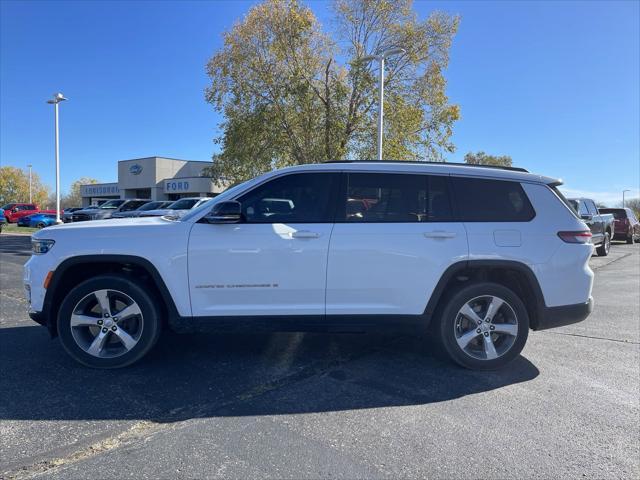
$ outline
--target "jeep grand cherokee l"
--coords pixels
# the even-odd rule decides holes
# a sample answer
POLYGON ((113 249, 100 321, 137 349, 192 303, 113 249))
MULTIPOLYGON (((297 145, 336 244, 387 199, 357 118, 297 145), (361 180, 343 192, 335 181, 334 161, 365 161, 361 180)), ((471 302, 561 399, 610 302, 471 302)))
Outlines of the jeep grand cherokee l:
POLYGON ((593 273, 587 264, 593 249, 590 232, 556 188, 560 181, 521 170, 447 164, 384 162, 332 162, 323 164, 299 166, 271 172, 230 189, 178 219, 162 217, 85 222, 51 227, 33 234, 33 255, 24 268, 24 282, 32 318, 58 336, 65 350, 76 360, 91 367, 114 368, 131 364, 146 354, 155 344, 162 328, 179 331, 240 329, 292 331, 356 331, 377 328, 414 329, 433 336, 452 360, 467 368, 488 370, 503 366, 521 352, 530 329, 539 330, 581 321, 591 312, 593 273))

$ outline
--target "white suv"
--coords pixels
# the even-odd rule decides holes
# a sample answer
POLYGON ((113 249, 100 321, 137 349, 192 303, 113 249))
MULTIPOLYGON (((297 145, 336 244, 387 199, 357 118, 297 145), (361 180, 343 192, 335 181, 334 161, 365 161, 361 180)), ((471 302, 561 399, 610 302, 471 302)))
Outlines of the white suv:
POLYGON ((358 331, 376 328, 417 329, 435 337, 445 353, 457 363, 472 369, 494 369, 515 358, 524 347, 529 329, 543 329, 581 321, 591 312, 593 273, 587 264, 592 253, 591 234, 556 188, 560 181, 513 168, 509 169, 446 164, 390 162, 332 162, 277 170, 234 187, 179 219, 163 217, 98 221, 50 227, 33 234, 33 255, 25 266, 24 281, 33 319, 60 337, 63 346, 74 359, 88 366, 104 368, 122 367, 142 358, 153 346, 163 328, 179 331, 240 329, 282 331, 358 331))

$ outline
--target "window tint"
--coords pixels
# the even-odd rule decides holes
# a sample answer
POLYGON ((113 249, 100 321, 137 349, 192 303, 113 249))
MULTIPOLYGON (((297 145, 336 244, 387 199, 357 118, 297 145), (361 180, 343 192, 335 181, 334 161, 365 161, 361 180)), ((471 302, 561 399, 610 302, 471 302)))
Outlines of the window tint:
POLYGON ((521 222, 530 220, 536 215, 524 191, 518 182, 474 178, 452 177, 456 201, 461 221, 472 222, 521 222))
POLYGON ((598 210, 595 204, 592 200, 586 200, 585 202, 587 205, 588 210, 591 215, 598 215, 598 210))
POLYGON ((623 209, 619 209, 603 208, 604 209, 599 209, 599 212, 605 214, 613 214, 614 218, 617 219, 623 219, 627 218, 627 211, 623 209))
POLYGON ((403 174, 357 173, 348 175, 347 182, 347 193, 345 211, 342 221, 353 222, 383 223, 388 222, 402 222, 407 223, 451 220, 451 211, 447 186, 447 177, 430 176, 411 174, 403 174))
POLYGON ((576 200, 578 208, 577 211, 580 216, 585 215, 589 215, 590 213, 587 207, 585 202, 582 200, 576 200))
POLYGON ((249 192, 238 199, 242 204, 242 213, 246 222, 251 223, 320 223, 333 221, 333 213, 331 208, 332 191, 334 187, 336 175, 331 173, 301 173, 287 175, 271 180, 249 192))
POLYGON ((130 201, 125 204, 127 205, 123 205, 121 209, 122 212, 135 210, 139 207, 143 205, 148 202, 146 200, 142 200, 140 201, 130 201))

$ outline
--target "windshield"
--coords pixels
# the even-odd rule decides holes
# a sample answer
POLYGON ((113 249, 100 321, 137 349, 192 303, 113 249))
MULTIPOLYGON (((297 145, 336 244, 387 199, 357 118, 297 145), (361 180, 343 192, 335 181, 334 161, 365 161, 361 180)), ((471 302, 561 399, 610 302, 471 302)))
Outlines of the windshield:
POLYGON ((192 208, 199 200, 200 199, 195 199, 186 198, 175 201, 166 208, 170 209, 177 210, 187 210, 192 208))
POLYGON ((123 201, 125 200, 110 200, 98 207, 101 209, 116 209, 125 202, 123 201))
POLYGON ((7 204, 1 207, 0 208, 4 210, 9 210, 16 204, 12 204, 11 203, 7 204))
POLYGON ((161 208, 165 202, 149 202, 136 209, 139 211, 147 211, 156 209, 161 208))

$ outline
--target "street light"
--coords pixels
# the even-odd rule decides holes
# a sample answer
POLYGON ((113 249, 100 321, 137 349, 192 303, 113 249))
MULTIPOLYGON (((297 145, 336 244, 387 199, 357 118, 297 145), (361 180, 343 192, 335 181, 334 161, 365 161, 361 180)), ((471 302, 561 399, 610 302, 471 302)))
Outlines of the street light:
POLYGON ((60 217, 60 190, 59 167, 59 145, 58 112, 58 104, 63 101, 67 100, 62 93, 55 93, 52 99, 47 101, 48 104, 54 104, 55 120, 55 150, 56 172, 56 224, 62 223, 60 217))
POLYGON ((377 55, 371 55, 363 57, 360 61, 363 62, 369 62, 377 59, 380 63, 379 78, 379 94, 378 117, 377 142, 377 152, 378 160, 382 160, 383 127, 383 107, 384 85, 384 77, 385 59, 391 56, 406 53, 406 50, 402 48, 391 48, 377 55))
POLYGON ((27 165, 29 169, 29 203, 32 203, 32 164, 28 164, 30 165, 27 165))
POLYGON ((632 190, 627 189, 622 191, 622 207, 625 208, 625 194, 626 192, 630 192, 632 190))

